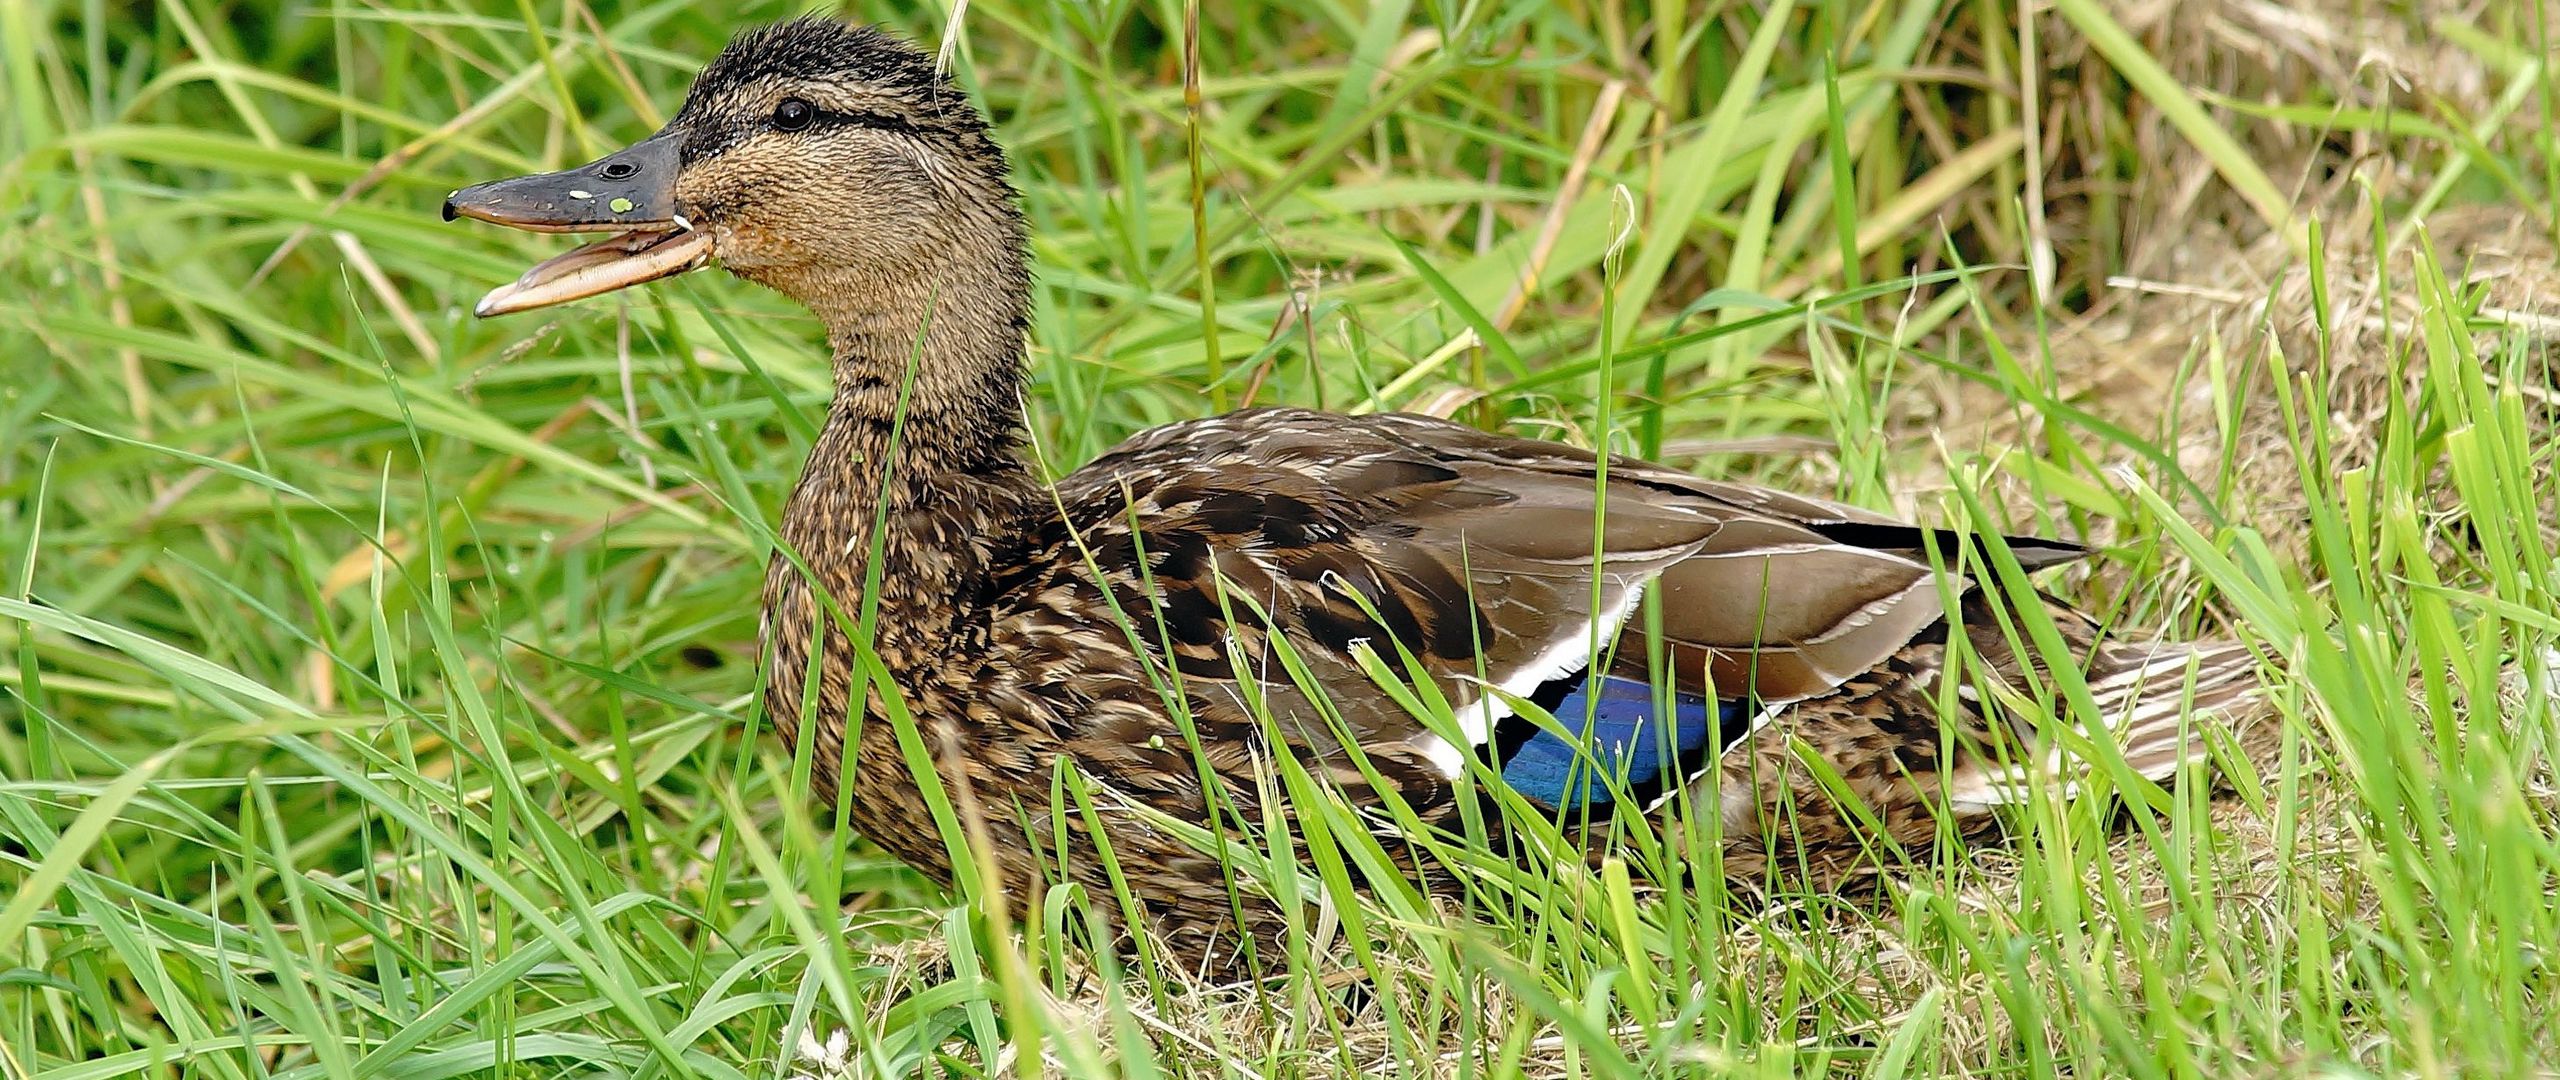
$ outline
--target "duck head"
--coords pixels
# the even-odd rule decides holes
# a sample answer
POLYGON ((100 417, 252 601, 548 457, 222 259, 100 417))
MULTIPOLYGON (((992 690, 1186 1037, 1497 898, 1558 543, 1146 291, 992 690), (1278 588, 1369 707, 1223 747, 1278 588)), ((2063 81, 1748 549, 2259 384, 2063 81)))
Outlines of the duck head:
POLYGON ((467 217, 529 231, 615 234, 534 266, 516 281, 488 292, 474 310, 485 317, 547 307, 690 271, 715 260, 734 274, 797 298, 823 314, 862 306, 854 301, 945 278, 955 258, 1011 265, 1001 277, 1021 278, 1022 228, 1003 153, 989 136, 987 121, 921 50, 878 29, 805 18, 747 32, 732 41, 702 72, 665 128, 631 146, 576 168, 479 184, 453 192, 443 206, 446 220, 467 217))

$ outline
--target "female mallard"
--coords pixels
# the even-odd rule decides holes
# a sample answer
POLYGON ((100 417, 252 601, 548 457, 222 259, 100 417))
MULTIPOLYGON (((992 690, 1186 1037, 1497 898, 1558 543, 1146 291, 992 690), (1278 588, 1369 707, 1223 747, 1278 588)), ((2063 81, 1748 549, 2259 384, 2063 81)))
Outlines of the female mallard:
MULTIPOLYGON (((1062 759, 1109 793, 1200 823, 1210 782, 1251 821, 1276 746, 1362 801, 1397 795, 1428 824, 1454 824, 1459 793, 1501 785, 1562 816, 1694 791, 1724 815, 1727 874, 1752 879, 1774 863, 1832 882, 1861 865, 1870 819, 1907 850, 1984 828, 2021 771, 2002 749, 2042 745, 2014 687, 2030 681, 2017 613, 1967 582, 1953 623, 1928 551, 1956 558, 1957 538, 1832 503, 1420 417, 1260 409, 1154 428, 1048 486, 1018 458, 1028 281, 1023 218, 986 120, 919 50, 870 28, 801 20, 743 34, 703 71, 670 124, 640 143, 574 170, 482 184, 451 195, 443 212, 536 231, 625 231, 540 264, 478 303, 484 317, 556 304, 695 269, 709 261, 806 304, 824 321, 834 356, 834 401, 784 515, 763 598, 771 712, 785 737, 812 737, 819 797, 831 799, 841 778, 861 832, 926 872, 948 878, 951 860, 873 684, 854 746, 844 746, 858 654, 820 596, 845 613, 876 605, 876 655, 934 757, 943 787, 966 789, 998 819, 1076 832, 1068 844, 1001 825, 989 857, 1017 883, 1050 868, 1111 894, 1087 829, 1102 825, 1128 887, 1163 931, 1200 953, 1241 918, 1258 935, 1283 925, 1269 906, 1233 905, 1216 859, 1144 814, 1051 810, 1062 759), (1373 669, 1410 672, 1448 702, 1455 721, 1423 721, 1373 669), (1941 687, 1951 637, 1970 643, 1970 677, 1941 687)), ((2250 654, 2235 645, 2104 645, 2084 615, 2044 604, 2133 771, 2159 781, 2201 751, 2179 726, 2229 723, 2254 696, 2250 654)), ((2077 557, 2070 544, 2008 539, 2028 570, 2077 557)))

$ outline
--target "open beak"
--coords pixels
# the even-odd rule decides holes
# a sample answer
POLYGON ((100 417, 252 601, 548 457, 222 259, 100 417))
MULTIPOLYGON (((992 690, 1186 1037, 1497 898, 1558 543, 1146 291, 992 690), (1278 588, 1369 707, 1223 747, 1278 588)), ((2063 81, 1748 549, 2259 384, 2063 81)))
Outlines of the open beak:
POLYGON ((524 230, 542 232, 617 232, 613 237, 578 248, 535 265, 514 282, 489 291, 475 306, 475 315, 489 317, 555 305, 671 276, 702 266, 713 253, 710 233, 696 230, 676 209, 674 191, 680 146, 679 136, 663 132, 579 168, 483 183, 451 193, 442 208, 445 220, 468 217, 524 230))

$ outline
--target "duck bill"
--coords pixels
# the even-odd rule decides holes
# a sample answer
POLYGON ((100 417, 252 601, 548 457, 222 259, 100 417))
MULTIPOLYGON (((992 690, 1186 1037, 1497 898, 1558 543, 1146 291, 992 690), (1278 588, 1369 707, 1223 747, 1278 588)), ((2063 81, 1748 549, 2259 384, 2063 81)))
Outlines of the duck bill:
POLYGON ((618 234, 537 264, 513 282, 488 292, 475 307, 475 315, 488 317, 541 308, 593 296, 685 272, 703 265, 713 252, 710 233, 694 230, 675 208, 674 185, 681 149, 677 136, 665 132, 578 168, 484 183, 456 191, 445 202, 442 215, 448 221, 466 217, 528 231, 569 233, 610 231, 618 234))

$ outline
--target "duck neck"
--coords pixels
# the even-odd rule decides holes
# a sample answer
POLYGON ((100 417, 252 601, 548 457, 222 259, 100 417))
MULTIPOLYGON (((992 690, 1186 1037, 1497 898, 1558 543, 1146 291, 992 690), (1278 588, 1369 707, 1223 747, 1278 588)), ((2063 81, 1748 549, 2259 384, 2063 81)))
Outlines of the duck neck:
POLYGON ((1019 259, 978 264, 954 256, 934 273, 843 275, 796 291, 826 323, 834 356, 834 392, 828 415, 783 515, 782 537, 802 559, 816 582, 852 615, 869 599, 877 604, 876 647, 892 670, 948 661, 968 640, 991 574, 1020 534, 1038 488, 1019 455, 1026 285, 1019 259))

